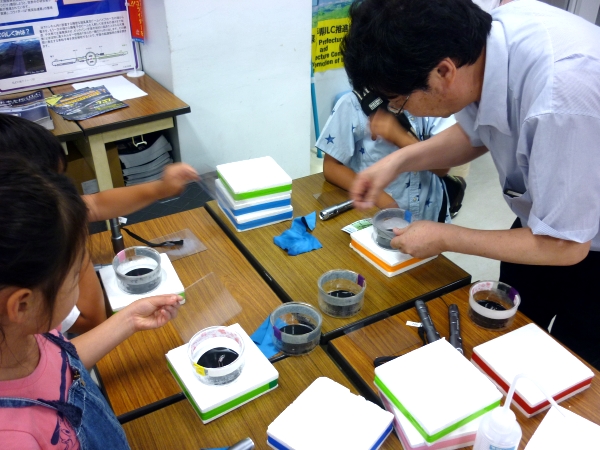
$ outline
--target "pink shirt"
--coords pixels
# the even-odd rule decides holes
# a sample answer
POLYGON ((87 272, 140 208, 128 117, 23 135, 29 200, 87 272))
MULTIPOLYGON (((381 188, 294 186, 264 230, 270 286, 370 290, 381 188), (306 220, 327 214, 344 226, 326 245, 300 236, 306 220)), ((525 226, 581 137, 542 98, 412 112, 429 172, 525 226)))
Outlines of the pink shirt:
MULTIPOLYGON (((23 408, 0 408, 0 441, 2 450, 21 450, 38 449, 75 450, 80 448, 79 443, 74 431, 66 420, 59 418, 56 410, 40 406, 34 406, 23 408)), ((72 383, 72 376, 68 364, 67 356, 56 345, 40 335, 35 335, 40 351, 40 361, 35 370, 27 377, 15 380, 5 381, 0 381, 0 397, 15 397, 32 399, 57 400, 67 401, 68 390, 72 383)), ((56 330, 51 333, 57 334, 56 330)))

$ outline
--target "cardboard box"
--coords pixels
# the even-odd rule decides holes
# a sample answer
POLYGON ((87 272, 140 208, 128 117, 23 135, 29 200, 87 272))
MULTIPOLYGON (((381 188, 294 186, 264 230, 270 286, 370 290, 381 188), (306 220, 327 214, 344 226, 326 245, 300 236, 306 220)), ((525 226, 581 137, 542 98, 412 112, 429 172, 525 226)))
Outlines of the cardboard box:
MULTIPOLYGON (((88 187, 91 183, 88 182, 96 179, 93 169, 89 166, 80 152, 72 142, 68 142, 68 153, 67 158, 68 162, 66 174, 72 179, 79 193, 84 194, 82 183, 87 183, 88 187)), ((116 143, 111 143, 107 145, 107 157, 111 174, 112 181, 114 187, 124 187, 124 181, 116 143)))

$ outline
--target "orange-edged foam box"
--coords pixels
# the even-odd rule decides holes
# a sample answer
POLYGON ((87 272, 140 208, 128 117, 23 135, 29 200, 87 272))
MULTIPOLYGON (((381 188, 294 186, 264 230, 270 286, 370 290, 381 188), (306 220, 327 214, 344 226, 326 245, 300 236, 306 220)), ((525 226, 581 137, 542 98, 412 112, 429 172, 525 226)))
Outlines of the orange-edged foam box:
POLYGON ((375 242, 372 236, 373 230, 372 226, 352 233, 350 247, 384 274, 389 277, 397 275, 429 261, 437 257, 435 256, 429 258, 421 259, 415 258, 409 255, 396 250, 388 250, 381 247, 375 242))

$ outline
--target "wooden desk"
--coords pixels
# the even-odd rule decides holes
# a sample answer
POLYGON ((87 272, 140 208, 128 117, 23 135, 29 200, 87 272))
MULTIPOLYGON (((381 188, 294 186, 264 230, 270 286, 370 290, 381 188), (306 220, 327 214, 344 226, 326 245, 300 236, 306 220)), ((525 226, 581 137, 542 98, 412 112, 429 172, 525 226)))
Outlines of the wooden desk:
MULTIPOLYGON (((129 107, 106 113, 92 118, 76 122, 83 131, 85 138, 80 146, 80 150, 91 168, 95 171, 100 191, 112 188, 113 187, 104 144, 174 127, 174 116, 191 112, 190 107, 147 75, 137 78, 129 78, 127 79, 149 94, 146 96, 125 100, 129 107)), ((74 90, 71 84, 51 87, 52 92, 56 94, 70 92, 74 90)))
MULTIPOLYGON (((54 124, 54 129, 49 131, 57 137, 66 150, 66 141, 73 141, 83 137, 83 132, 76 122, 66 120, 49 108, 50 115, 54 124)), ((22 97, 33 93, 36 91, 29 91, 15 94, 10 94, 0 97, 2 99, 8 99, 22 97)), ((45 98, 53 95, 50 89, 45 88, 41 89, 45 98)))
MULTIPOLYGON (((374 382, 374 374, 373 359, 378 356, 395 355, 402 355, 422 345, 416 328, 407 326, 406 321, 420 322, 417 311, 413 308, 377 323, 373 324, 329 342, 328 351, 358 386, 368 393, 368 398, 379 403, 374 382)), ((440 335, 447 338, 449 331, 447 306, 455 302, 460 310, 463 345, 465 357, 471 358, 473 347, 481 344, 500 335, 532 322, 528 318, 519 312, 510 328, 505 331, 492 331, 479 328, 468 319, 468 286, 427 303, 432 319, 440 335)), ((587 419, 600 424, 600 385, 599 372, 590 366, 595 375, 590 388, 560 403, 566 408, 587 419)), ((513 407, 523 431, 523 438, 519 447, 523 449, 545 415, 545 412, 528 419, 513 407)))
MULTIPOLYGON (((199 301, 188 300, 180 309, 178 317, 160 329, 137 333, 114 349, 97 364, 108 397, 116 414, 120 415, 162 400, 182 392, 168 370, 165 355, 168 351, 185 343, 196 332, 208 326, 239 323, 250 335, 281 302, 203 208, 193 210, 129 226, 132 231, 148 239, 159 237, 187 228, 191 230, 206 246, 208 250, 176 260, 173 264, 185 288, 196 281, 208 275, 222 284, 232 296, 226 299, 213 297, 211 293, 199 301)), ((89 237, 89 247, 94 263, 110 263, 114 257, 109 231, 89 237)), ((123 232, 126 247, 140 245, 123 232)))
MULTIPOLYGON (((220 209, 214 200, 206 204, 207 210, 254 265, 283 301, 299 301, 309 303, 318 308, 318 295, 317 280, 326 271, 341 268, 350 269, 361 273, 367 281, 364 306, 357 316, 346 319, 340 319, 323 315, 323 343, 342 334, 350 325, 371 323, 411 307, 416 299, 431 299, 470 283, 470 275, 443 256, 392 278, 386 277, 349 247, 350 235, 340 230, 344 226, 365 217, 364 213, 352 210, 327 221, 318 220, 313 234, 323 245, 322 249, 291 257, 273 243, 273 238, 291 227, 289 221, 239 233, 220 209)), ((322 173, 292 181, 292 201, 295 217, 301 216, 347 199, 347 193, 325 181, 322 173), (332 203, 324 205, 313 195, 318 194, 332 203)))
MULTIPOLYGON (((221 447, 229 445, 250 436, 258 449, 267 449, 267 426, 288 406, 318 377, 325 376, 347 387, 356 394, 355 389, 321 348, 317 347, 314 351, 307 355, 296 357, 289 357, 273 364, 279 373, 279 388, 205 425, 201 421, 187 400, 185 400, 125 424, 124 429, 132 449, 155 449, 176 448, 180 450, 221 447)), ((388 436, 381 449, 401 449, 402 447, 396 436, 388 436)))

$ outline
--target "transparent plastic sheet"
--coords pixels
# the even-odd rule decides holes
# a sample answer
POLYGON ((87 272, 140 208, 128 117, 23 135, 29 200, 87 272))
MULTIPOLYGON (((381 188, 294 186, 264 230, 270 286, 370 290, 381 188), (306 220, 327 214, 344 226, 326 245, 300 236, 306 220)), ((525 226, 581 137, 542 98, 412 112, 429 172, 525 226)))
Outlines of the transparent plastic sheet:
POLYGON ((393 336, 393 339, 373 339, 373 325, 354 330, 350 329, 345 332, 346 336, 351 339, 356 347, 372 361, 379 357, 392 356, 399 356, 422 346, 423 342, 418 335, 416 328, 403 324, 397 316, 392 316, 377 322, 377 331, 379 336, 393 336), (372 329, 370 333, 366 333, 368 329, 372 329))
POLYGON ((155 247, 154 249, 160 253, 166 253, 171 261, 177 260, 187 256, 207 250, 207 248, 195 235, 190 229, 185 229, 157 238, 151 239, 150 242, 155 243, 159 243, 167 241, 183 239, 184 242, 182 246, 166 247, 155 247))
POLYGON ((208 327, 220 325, 229 325, 233 323, 232 319, 242 312, 242 308, 221 282, 218 276, 211 272, 185 289, 185 303, 179 310, 178 316, 172 322, 173 326, 185 344, 199 331, 208 327))
POLYGON ((200 179, 197 183, 207 195, 209 195, 213 200, 217 198, 216 195, 216 189, 215 182, 218 178, 217 171, 210 168, 206 165, 201 165, 198 169, 200 179))

